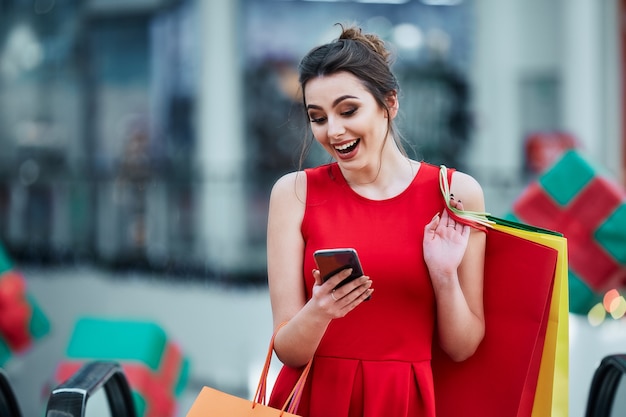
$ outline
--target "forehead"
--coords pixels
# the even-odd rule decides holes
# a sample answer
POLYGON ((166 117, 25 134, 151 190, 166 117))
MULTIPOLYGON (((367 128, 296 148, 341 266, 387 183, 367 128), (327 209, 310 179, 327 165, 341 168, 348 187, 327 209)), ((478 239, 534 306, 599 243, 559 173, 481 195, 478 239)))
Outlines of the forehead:
POLYGON ((305 99, 308 104, 324 105, 326 103, 330 103, 338 97, 349 95, 354 96, 362 100, 372 96, 360 80, 350 72, 339 72, 329 75, 321 76, 310 79, 305 86, 305 99))

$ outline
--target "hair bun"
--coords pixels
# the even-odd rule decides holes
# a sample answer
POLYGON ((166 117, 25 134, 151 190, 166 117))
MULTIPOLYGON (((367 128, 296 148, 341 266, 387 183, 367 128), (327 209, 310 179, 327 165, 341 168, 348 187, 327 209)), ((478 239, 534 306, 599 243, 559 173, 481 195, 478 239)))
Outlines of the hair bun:
POLYGON ((362 34, 362 29, 357 26, 349 26, 345 27, 340 24, 342 31, 338 39, 341 40, 351 40, 363 43, 366 46, 381 56, 385 62, 390 63, 389 60, 391 54, 386 47, 385 43, 378 35, 370 33, 362 34))

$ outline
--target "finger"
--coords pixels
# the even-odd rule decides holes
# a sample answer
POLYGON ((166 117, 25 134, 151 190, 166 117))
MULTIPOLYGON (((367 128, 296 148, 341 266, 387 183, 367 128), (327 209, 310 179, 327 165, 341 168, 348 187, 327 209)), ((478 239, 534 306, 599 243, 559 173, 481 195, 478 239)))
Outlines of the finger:
POLYGON ((358 296, 347 305, 349 305, 351 309, 353 309, 364 301, 365 301, 371 296, 374 291, 374 288, 370 288, 358 294, 358 296))
POLYGON ((340 271, 335 274, 331 277, 325 281, 331 289, 335 288, 344 280, 350 276, 353 270, 352 268, 348 268, 340 271))
POLYGON ((440 218, 439 213, 436 213, 431 220, 425 227, 426 230, 429 231, 435 231, 440 221, 440 218))
POLYGON ((343 294, 345 295, 354 291, 360 291, 372 284, 371 283, 371 279, 367 275, 363 275, 347 283, 341 287, 343 294))
POLYGON ((315 282, 316 285, 322 285, 323 283, 320 271, 316 269, 313 269, 312 272, 315 282))
POLYGON ((360 284, 346 294, 344 296, 349 303, 356 301, 363 297, 364 294, 368 294, 368 292, 372 285, 372 280, 365 276, 364 275, 363 279, 359 279, 360 284))
POLYGON ((353 298, 354 294, 359 294, 371 286, 372 282, 369 276, 364 275, 349 282, 337 289, 336 297, 338 297, 337 293, 342 296, 350 295, 349 299, 353 298))
POLYGON ((449 216, 447 208, 446 210, 445 208, 442 212, 441 218, 441 221, 445 222, 444 223, 445 226, 447 219, 448 221, 449 216))
POLYGON ((450 215, 447 210, 444 210, 441 218, 440 225, 443 227, 453 227, 454 225, 454 220, 450 215))

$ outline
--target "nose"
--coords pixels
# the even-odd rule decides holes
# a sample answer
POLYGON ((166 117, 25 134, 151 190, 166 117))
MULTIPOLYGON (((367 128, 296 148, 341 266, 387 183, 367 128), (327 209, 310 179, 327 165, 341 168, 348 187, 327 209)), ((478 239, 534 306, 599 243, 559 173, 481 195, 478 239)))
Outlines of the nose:
POLYGON ((327 124, 327 133, 330 138, 338 138, 342 136, 345 132, 345 128, 340 118, 333 117, 329 117, 327 124))

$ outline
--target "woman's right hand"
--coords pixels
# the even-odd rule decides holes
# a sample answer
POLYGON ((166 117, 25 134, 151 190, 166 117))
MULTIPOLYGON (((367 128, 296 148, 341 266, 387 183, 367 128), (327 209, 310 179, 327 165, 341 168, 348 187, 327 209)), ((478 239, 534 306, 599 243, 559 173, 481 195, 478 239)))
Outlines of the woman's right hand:
POLYGON ((331 319, 343 317, 359 305, 370 297, 374 290, 372 287, 372 281, 368 276, 364 275, 349 282, 339 288, 335 287, 341 282, 350 276, 352 269, 346 269, 335 274, 325 282, 322 281, 320 270, 314 269, 313 274, 315 281, 312 292, 312 301, 324 315, 331 319))

